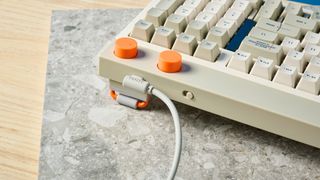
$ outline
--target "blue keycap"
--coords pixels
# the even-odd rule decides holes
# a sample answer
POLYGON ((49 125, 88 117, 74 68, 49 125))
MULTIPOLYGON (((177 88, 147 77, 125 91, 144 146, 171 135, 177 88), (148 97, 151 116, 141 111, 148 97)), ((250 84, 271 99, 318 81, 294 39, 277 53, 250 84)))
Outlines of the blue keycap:
POLYGON ((248 19, 246 19, 237 32, 233 37, 229 43, 226 47, 226 49, 234 52, 238 49, 242 41, 249 33, 254 26, 255 26, 256 22, 252 20, 248 19))

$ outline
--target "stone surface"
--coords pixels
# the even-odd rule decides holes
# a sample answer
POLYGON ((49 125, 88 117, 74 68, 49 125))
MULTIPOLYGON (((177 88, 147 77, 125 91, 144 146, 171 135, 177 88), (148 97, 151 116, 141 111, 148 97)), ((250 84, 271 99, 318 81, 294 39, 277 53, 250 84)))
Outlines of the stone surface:
MULTIPOLYGON (((137 14, 139 10, 85 10, 81 11, 54 11, 52 19, 52 32, 49 50, 49 56, 42 136, 39 179, 148 179, 153 180, 165 178, 171 164, 174 148, 174 127, 167 107, 157 99, 153 99, 151 105, 148 109, 139 111, 118 105, 108 95, 108 81, 97 76, 97 54, 104 44, 113 39, 116 34, 137 14)), ((180 165, 176 180, 198 179, 253 179, 320 179, 320 154, 318 149, 247 126, 182 104, 176 103, 180 115, 183 132, 183 150, 180 165)))

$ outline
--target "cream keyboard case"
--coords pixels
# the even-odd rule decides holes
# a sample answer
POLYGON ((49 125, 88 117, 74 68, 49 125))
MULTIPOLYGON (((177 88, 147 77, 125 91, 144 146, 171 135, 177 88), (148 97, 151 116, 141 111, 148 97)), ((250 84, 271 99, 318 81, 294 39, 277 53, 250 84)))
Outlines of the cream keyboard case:
POLYGON ((319 6, 288 1, 273 0, 154 0, 120 33, 116 41, 105 46, 100 53, 99 75, 109 79, 113 95, 120 94, 135 98, 142 102, 148 102, 148 97, 132 89, 122 87, 122 79, 127 75, 135 75, 141 77, 176 101, 235 120, 242 123, 258 128, 310 145, 320 148, 320 36, 319 32, 320 24, 320 10, 319 6))

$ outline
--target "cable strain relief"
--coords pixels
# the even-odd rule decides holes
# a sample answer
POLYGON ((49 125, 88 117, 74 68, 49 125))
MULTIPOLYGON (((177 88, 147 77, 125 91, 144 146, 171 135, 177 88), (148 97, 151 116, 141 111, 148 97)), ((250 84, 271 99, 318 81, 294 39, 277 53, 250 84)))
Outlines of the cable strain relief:
POLYGON ((150 94, 152 94, 152 92, 154 88, 154 86, 150 85, 149 85, 147 89, 147 93, 150 94))

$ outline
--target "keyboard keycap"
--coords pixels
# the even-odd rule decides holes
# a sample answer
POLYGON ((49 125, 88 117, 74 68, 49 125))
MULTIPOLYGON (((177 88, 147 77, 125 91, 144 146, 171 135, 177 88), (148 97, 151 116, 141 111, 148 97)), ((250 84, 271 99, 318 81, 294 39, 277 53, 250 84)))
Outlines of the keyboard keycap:
POLYGON ((306 71, 311 72, 318 74, 320 74, 320 58, 318 57, 313 57, 310 61, 310 62, 307 67, 306 71))
POLYGON ((320 54, 320 46, 315 45, 313 44, 307 43, 303 51, 304 55, 305 53, 305 59, 306 57, 307 61, 310 61, 312 57, 317 56, 319 56, 320 54))
POLYGON ((289 66, 293 66, 297 68, 298 72, 302 73, 306 65, 306 62, 304 58, 304 54, 298 51, 294 50, 290 50, 283 63, 284 64, 289 66))
POLYGON ((308 31, 303 40, 301 44, 303 48, 304 47, 305 47, 307 43, 318 45, 320 45, 320 34, 319 34, 312 32, 308 31))
POLYGON ((275 68, 275 64, 273 60, 262 57, 259 56, 257 60, 253 66, 251 72, 249 73, 255 76, 263 78, 268 80, 272 80, 273 74, 274 76, 275 68))
POLYGON ((288 14, 286 13, 290 13, 295 15, 300 16, 303 14, 302 7, 302 5, 294 3, 289 2, 287 6, 285 8, 282 15, 285 16, 288 14))
POLYGON ((206 39, 213 42, 216 42, 219 46, 221 48, 225 47, 225 46, 228 42, 230 39, 230 37, 226 29, 218 27, 214 27, 212 28, 211 28, 207 35, 206 39))
POLYGON ((142 40, 147 42, 151 42, 150 41, 152 37, 154 32, 155 32, 155 28, 153 24, 147 21, 143 20, 139 20, 134 26, 133 30, 131 34, 131 37, 142 40))
POLYGON ((205 11, 203 11, 199 13, 195 19, 195 20, 203 22, 207 24, 208 29, 215 25, 217 22, 217 18, 215 14, 205 11))
POLYGON ((274 20, 276 20, 278 16, 279 17, 281 9, 282 9, 282 4, 281 0, 269 0, 265 2, 265 3, 260 9, 257 14, 255 18, 255 21, 260 21, 258 20, 262 17, 274 20))
POLYGON ((300 41, 299 40, 288 37, 285 37, 281 44, 282 49, 283 47, 284 54, 288 54, 289 51, 292 50, 300 51, 301 49, 300 41))
POLYGON ((217 18, 219 19, 223 15, 225 11, 224 10, 223 4, 216 3, 212 2, 208 3, 206 7, 205 6, 204 11, 210 12, 211 13, 216 14, 217 18))
POLYGON ((282 24, 282 25, 279 30, 278 33, 279 35, 281 40, 282 40, 286 37, 290 37, 296 39, 300 39, 302 35, 302 33, 301 29, 287 24, 282 24))
POLYGON ((258 21, 256 26, 262 29, 263 29, 273 32, 278 32, 279 28, 280 30, 281 24, 280 22, 273 21, 273 20, 262 17, 262 19, 261 17, 259 21, 258 21))
POLYGON ((231 59, 228 65, 228 67, 242 72, 249 73, 250 70, 253 64, 253 59, 251 54, 249 53, 238 50, 235 53, 231 59))
POLYGON ((167 16, 173 13, 177 7, 178 6, 178 2, 175 0, 161 0, 155 7, 164 11, 167 13, 167 16))
POLYGON ((236 22, 237 27, 241 27, 240 26, 243 22, 245 20, 245 16, 244 15, 241 11, 234 8, 230 8, 225 14, 224 16, 227 20, 228 19, 232 20, 236 22))
POLYGON ((290 66, 283 64, 277 72, 275 76, 273 81, 277 83, 285 85, 291 87, 295 88, 298 78, 298 72, 296 68, 297 67, 290 66))
POLYGON ((187 27, 185 33, 191 35, 195 36, 198 41, 200 41, 205 38, 208 32, 208 29, 206 23, 200 21, 194 20, 192 20, 187 27))
POLYGON ((249 1, 245 0, 235 0, 235 1, 231 7, 232 9, 236 9, 242 12, 243 12, 244 16, 247 17, 248 17, 248 16, 252 10, 252 7, 249 1))
POLYGON ((245 51, 251 53, 253 57, 263 56, 270 59, 274 60, 275 64, 278 65, 279 65, 284 55, 283 52, 282 47, 277 45, 260 40, 250 37, 247 36, 242 42, 240 46, 240 50, 245 51))
POLYGON ((154 27, 158 27, 163 25, 167 17, 166 14, 166 12, 162 10, 155 8, 151 8, 147 13, 145 19, 146 21, 150 22, 156 26, 154 27))
POLYGON ((318 25, 320 25, 320 9, 317 9, 317 10, 313 12, 310 18, 318 22, 318 25))
POLYGON ((165 47, 169 49, 171 48, 176 38, 176 35, 173 29, 161 26, 156 30, 156 31, 151 41, 152 44, 155 44, 160 46, 165 47))
POLYGON ((316 74, 311 72, 305 72, 300 81, 297 87, 297 89, 314 94, 315 95, 319 95, 320 87, 320 74, 316 74))
POLYGON ((278 44, 279 40, 280 40, 278 34, 273 32, 268 31, 263 29, 257 28, 259 27, 255 27, 250 31, 249 36, 251 37, 265 41, 270 43, 277 44, 278 44))
POLYGON ((209 40, 203 40, 198 46, 195 52, 194 56, 196 57, 210 61, 215 61, 220 52, 219 47, 216 43, 208 41, 209 40))
POLYGON ((197 13, 198 13, 203 9, 206 4, 205 0, 186 0, 183 5, 186 6, 192 7, 192 8, 196 9, 197 13))
POLYGON ((303 17, 297 16, 293 14, 288 13, 288 14, 284 20, 283 23, 286 24, 291 25, 296 27, 301 28, 302 32, 303 36, 304 35, 309 31, 316 32, 318 29, 317 22, 311 19, 308 19, 303 17))
POLYGON ((224 17, 220 19, 216 25, 216 27, 218 27, 223 28, 227 30, 230 37, 232 37, 235 33, 237 30, 237 26, 235 21, 227 19, 224 17))
POLYGON ((253 9, 255 9, 259 8, 262 4, 263 1, 261 0, 248 0, 250 3, 253 9))
POLYGON ((182 16, 175 14, 171 14, 167 19, 164 26, 170 28, 174 29, 174 30, 176 34, 180 34, 180 33, 184 32, 185 29, 187 25, 187 23, 186 19, 182 16))
POLYGON ((195 18, 197 14, 196 10, 191 7, 185 6, 181 5, 183 6, 178 7, 178 8, 175 12, 175 14, 185 17, 187 21, 188 22, 195 18))
POLYGON ((215 66, 216 65, 223 67, 227 67, 226 66, 232 57, 234 55, 231 53, 221 51, 219 56, 218 57, 215 62, 215 66))
POLYGON ((218 4, 222 5, 223 11, 225 12, 232 4, 234 0, 213 0, 208 4, 212 3, 213 4, 218 4))
POLYGON ((190 35, 183 33, 181 33, 176 40, 173 46, 173 50, 175 50, 184 53, 188 55, 193 55, 194 52, 197 46, 197 41, 195 36, 190 35))
POLYGON ((268 0, 264 3, 267 5, 271 7, 276 7, 277 9, 281 9, 282 7, 282 0, 268 0))

